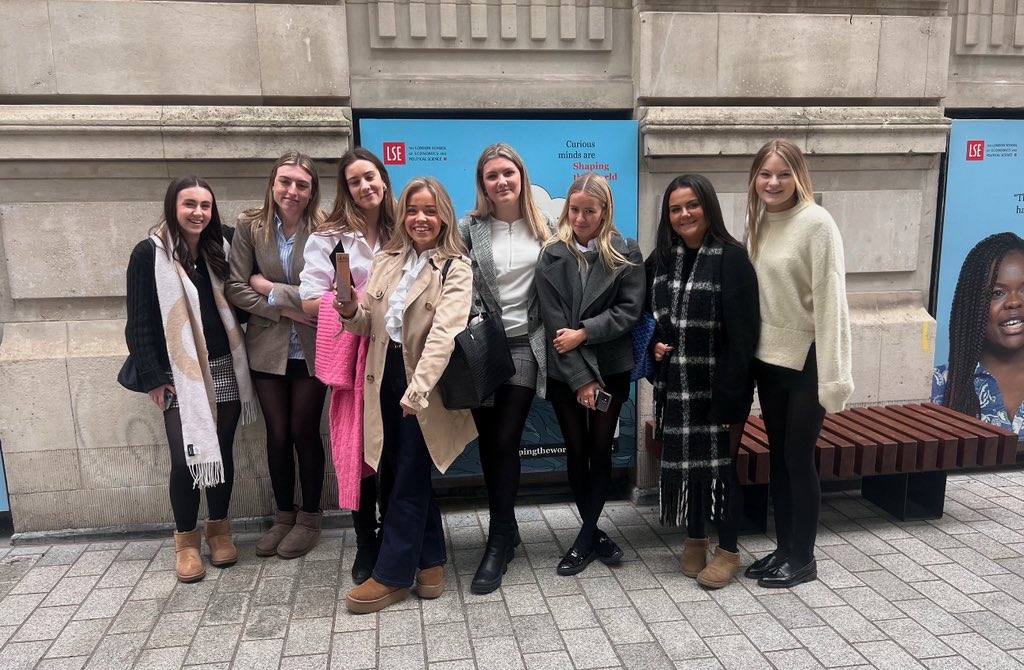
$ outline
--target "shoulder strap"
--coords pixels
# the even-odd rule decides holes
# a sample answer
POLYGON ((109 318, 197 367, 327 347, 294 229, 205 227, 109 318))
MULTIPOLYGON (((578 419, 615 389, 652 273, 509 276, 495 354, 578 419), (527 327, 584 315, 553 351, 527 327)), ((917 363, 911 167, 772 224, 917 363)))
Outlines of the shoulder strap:
MULTIPOLYGON (((442 267, 439 269, 441 274, 441 280, 442 286, 445 281, 453 259, 452 257, 448 257, 442 267)), ((433 260, 431 260, 431 261, 433 265, 433 260)), ((433 266, 436 268, 436 264, 433 266)))
POLYGON ((331 252, 330 258, 333 263, 337 253, 344 253, 345 251, 343 242, 343 238, 340 238, 338 242, 331 252))

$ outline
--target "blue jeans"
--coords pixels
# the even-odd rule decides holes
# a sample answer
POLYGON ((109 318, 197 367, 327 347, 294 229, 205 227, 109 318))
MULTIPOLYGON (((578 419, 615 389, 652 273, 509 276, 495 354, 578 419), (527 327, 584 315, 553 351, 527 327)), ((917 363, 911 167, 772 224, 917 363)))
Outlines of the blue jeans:
POLYGON ((412 586, 416 570, 442 565, 447 561, 441 516, 434 497, 431 479, 433 464, 416 416, 403 417, 400 401, 407 387, 407 382, 401 349, 388 348, 380 395, 383 441, 381 465, 394 476, 386 515, 383 522, 383 536, 378 559, 372 574, 374 580, 387 586, 402 588, 412 586))

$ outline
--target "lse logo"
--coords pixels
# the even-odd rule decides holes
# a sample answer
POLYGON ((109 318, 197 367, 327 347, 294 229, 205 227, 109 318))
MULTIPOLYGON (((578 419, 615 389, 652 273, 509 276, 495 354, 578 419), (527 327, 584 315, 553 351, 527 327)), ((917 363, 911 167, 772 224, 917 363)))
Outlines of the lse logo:
POLYGON ((966 161, 984 161, 985 145, 985 141, 967 141, 967 152, 966 161))
POLYGON ((385 165, 405 165, 406 161, 405 142, 386 142, 382 144, 384 154, 383 161, 385 165))

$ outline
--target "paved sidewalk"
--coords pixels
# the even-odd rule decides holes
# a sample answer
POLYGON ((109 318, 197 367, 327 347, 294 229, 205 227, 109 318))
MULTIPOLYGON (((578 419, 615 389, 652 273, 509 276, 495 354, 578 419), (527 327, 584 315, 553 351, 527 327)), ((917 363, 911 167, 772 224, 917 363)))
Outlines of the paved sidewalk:
MULTIPOLYGON (((945 516, 935 522, 896 523, 851 493, 827 494, 818 545, 819 581, 781 592, 765 590, 742 578, 720 591, 707 591, 677 571, 681 534, 658 527, 656 510, 619 502, 609 504, 603 527, 625 548, 625 562, 611 569, 596 562, 577 578, 558 577, 553 569, 579 523, 570 504, 523 506, 517 512, 524 544, 497 593, 474 597, 467 590, 483 544, 486 512, 446 512, 451 557, 444 596, 431 602, 412 598, 377 615, 353 616, 343 608, 355 540, 351 530, 328 532, 313 553, 295 562, 254 557, 255 536, 239 537, 240 563, 225 570, 210 568, 204 582, 178 585, 174 577, 172 540, 0 548, 0 668, 153 668, 384 669, 701 668, 928 668, 932 670, 1024 668, 1024 472, 950 477, 945 516)), ((764 535, 742 537, 743 564, 770 547, 764 535)))

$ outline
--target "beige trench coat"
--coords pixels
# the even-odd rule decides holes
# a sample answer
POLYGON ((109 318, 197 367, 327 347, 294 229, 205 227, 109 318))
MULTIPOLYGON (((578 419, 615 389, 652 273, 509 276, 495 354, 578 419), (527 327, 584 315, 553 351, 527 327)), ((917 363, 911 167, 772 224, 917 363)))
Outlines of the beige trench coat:
MULTIPOLYGON (((455 256, 442 287, 440 269, 447 258, 438 253, 422 270, 410 288, 403 318, 403 357, 409 386, 402 400, 404 404, 418 410, 416 415, 434 465, 443 473, 477 435, 476 425, 469 410, 446 410, 436 386, 454 350, 454 339, 467 325, 472 300, 472 271, 466 257, 455 256)), ((340 320, 346 328, 359 335, 369 335, 370 340, 366 365, 364 419, 364 459, 369 466, 378 470, 383 443, 382 421, 379 400, 389 337, 384 325, 389 299, 401 279, 407 256, 394 252, 381 252, 375 259, 363 297, 354 317, 340 320)))

